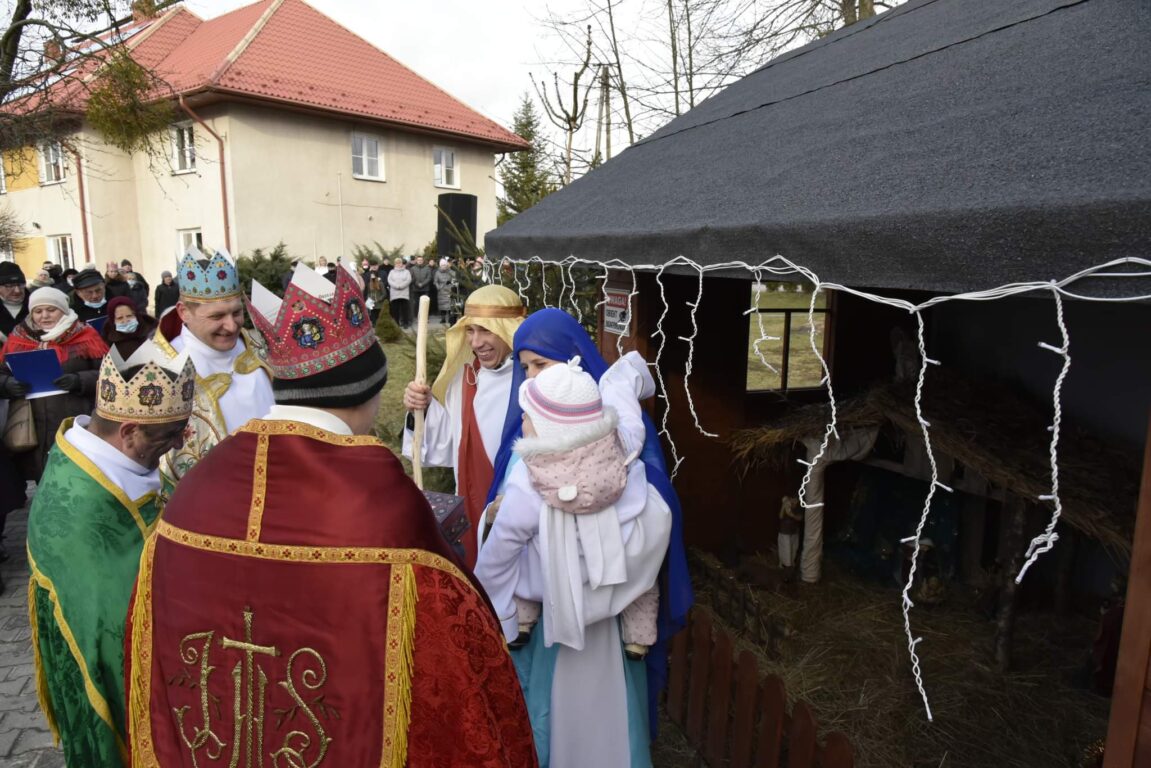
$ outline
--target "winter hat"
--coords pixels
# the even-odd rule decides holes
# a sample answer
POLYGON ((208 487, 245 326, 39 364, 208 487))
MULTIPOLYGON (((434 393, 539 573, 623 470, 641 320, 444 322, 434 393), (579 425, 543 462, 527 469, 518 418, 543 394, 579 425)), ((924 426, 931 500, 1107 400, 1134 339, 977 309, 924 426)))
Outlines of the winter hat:
POLYGON ((173 277, 172 273, 167 270, 165 270, 161 272, 161 279, 166 278, 173 277))
POLYGON ((26 280, 25 276, 20 267, 13 262, 0 262, 0 285, 12 285, 16 284, 23 285, 26 280))
POLYGON ((86 268, 77 274, 73 280, 73 288, 80 289, 91 287, 100 284, 104 283, 104 278, 95 268, 89 269, 86 268))
POLYGON ((67 296, 60 290, 50 287, 41 287, 32 292, 29 299, 29 310, 39 306, 52 306, 67 314, 69 310, 67 296))
POLYGON ((543 438, 561 437, 578 443, 580 437, 597 431, 604 416, 603 407, 598 386, 594 378, 582 369, 578 354, 566 363, 552 365, 521 385, 518 396, 520 406, 530 417, 536 433, 543 438))

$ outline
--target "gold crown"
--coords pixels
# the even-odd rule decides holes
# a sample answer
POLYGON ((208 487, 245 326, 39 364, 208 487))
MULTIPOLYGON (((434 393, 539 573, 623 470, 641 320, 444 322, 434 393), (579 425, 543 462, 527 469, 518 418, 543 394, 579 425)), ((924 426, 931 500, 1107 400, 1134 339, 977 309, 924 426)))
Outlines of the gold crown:
POLYGON ((169 357, 148 339, 125 361, 115 347, 103 358, 98 376, 96 413, 103 418, 119 422, 158 423, 178 421, 189 418, 193 408, 195 389, 195 368, 186 351, 174 357, 169 357), (138 371, 126 380, 122 373, 137 367, 138 371))

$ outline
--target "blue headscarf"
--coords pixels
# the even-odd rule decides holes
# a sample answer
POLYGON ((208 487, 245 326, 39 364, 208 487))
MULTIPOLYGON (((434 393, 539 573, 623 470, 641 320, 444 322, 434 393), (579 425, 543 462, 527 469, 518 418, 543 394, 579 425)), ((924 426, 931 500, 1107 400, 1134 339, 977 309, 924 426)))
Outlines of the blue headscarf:
MULTIPOLYGON (((646 435, 640 458, 644 463, 648 483, 657 490, 671 510, 672 526, 670 542, 659 576, 660 604, 657 641, 646 656, 651 736, 655 738, 658 722, 658 696, 666 683, 668 672, 668 649, 671 637, 685 626, 688 610, 694 602, 682 534, 682 510, 670 480, 655 426, 646 412, 643 416, 646 435)), ((609 366, 584 328, 569 314, 559 309, 545 308, 528 316, 515 333, 513 351, 513 376, 510 399, 500 446, 494 462, 494 480, 488 496, 489 504, 501 490, 512 454, 511 446, 522 433, 522 412, 518 397, 519 388, 526 378, 526 372, 519 364, 519 353, 527 350, 554 361, 566 361, 577 355, 581 357, 581 366, 598 382, 609 366)))

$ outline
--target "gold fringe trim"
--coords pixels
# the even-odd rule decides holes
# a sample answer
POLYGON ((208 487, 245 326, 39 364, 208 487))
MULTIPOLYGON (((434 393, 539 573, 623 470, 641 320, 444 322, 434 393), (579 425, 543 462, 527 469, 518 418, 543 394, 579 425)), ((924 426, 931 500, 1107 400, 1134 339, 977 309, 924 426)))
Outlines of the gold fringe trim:
MULTIPOLYGON (((53 617, 81 673, 89 703, 99 718, 105 722, 112 732, 118 750, 124 763, 128 763, 129 755, 126 745, 116 728, 109 704, 92 679, 85 659, 70 627, 64 616, 55 587, 52 581, 40 571, 29 548, 27 556, 31 572, 31 584, 45 590, 53 607, 53 617)), ((37 677, 38 686, 41 680, 39 671, 37 677)))
POLYGON ((407 762, 408 737, 411 709, 414 640, 418 591, 414 570, 411 565, 393 565, 389 598, 385 664, 385 689, 383 745, 380 768, 404 768, 407 762))
POLYGON ((28 611, 32 637, 31 638, 33 651, 37 696, 39 705, 44 715, 55 744, 59 746, 60 740, 58 722, 49 695, 46 673, 43 665, 39 641, 38 615, 36 605, 36 581, 30 577, 28 587, 28 611))
POLYGON ((152 644, 152 577, 156 538, 151 536, 146 543, 142 556, 132 613, 132 626, 130 647, 131 661, 131 673, 127 693, 129 740, 133 757, 133 766, 157 766, 152 740, 151 725, 151 670, 153 649, 152 644))

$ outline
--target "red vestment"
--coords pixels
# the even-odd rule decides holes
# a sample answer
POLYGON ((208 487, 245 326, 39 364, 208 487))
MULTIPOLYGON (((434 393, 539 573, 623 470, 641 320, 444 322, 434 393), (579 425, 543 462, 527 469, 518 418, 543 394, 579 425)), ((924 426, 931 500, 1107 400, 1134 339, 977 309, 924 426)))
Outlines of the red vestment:
POLYGON ((481 366, 476 358, 471 365, 464 369, 462 381, 462 430, 457 462, 458 492, 464 499, 464 506, 471 526, 464 536, 465 564, 469 573, 474 569, 478 553, 478 540, 476 532, 479 528, 480 519, 486 506, 486 500, 494 475, 493 465, 486 452, 474 409, 474 402, 477 389, 477 374, 481 366))
POLYGON ((129 629, 129 721, 133 765, 164 768, 219 765, 364 767, 537 766, 525 703, 501 631, 483 594, 457 564, 424 499, 391 452, 374 438, 341 436, 296 422, 255 420, 212 450, 180 483, 144 553, 129 629))

